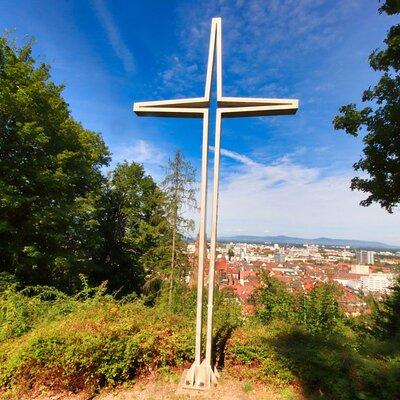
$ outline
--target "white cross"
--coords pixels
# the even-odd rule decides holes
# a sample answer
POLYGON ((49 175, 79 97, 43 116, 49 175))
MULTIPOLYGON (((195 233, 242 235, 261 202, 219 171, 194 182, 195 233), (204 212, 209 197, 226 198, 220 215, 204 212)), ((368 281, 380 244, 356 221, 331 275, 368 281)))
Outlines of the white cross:
POLYGON ((211 29, 204 97, 134 103, 133 110, 139 116, 154 116, 192 118, 203 118, 202 165, 200 199, 200 220, 197 301, 195 360, 192 366, 188 371, 184 380, 184 387, 197 389, 211 387, 216 381, 218 374, 211 362, 214 284, 217 236, 218 200, 220 153, 221 125, 222 118, 295 114, 298 108, 298 100, 288 99, 258 98, 224 97, 222 93, 222 39, 221 18, 212 18, 211 29), (204 259, 206 239, 207 177, 208 166, 210 98, 215 53, 216 55, 217 105, 215 130, 213 191, 212 206, 211 229, 210 264, 208 282, 208 304, 206 345, 205 360, 201 362, 202 305, 203 301, 204 259))

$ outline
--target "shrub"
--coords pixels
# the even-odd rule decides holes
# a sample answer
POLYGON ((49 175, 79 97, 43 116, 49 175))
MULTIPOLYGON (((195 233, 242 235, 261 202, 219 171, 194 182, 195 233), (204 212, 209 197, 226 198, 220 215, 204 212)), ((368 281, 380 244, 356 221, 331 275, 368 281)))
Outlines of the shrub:
POLYGON ((192 322, 182 317, 174 315, 160 315, 142 305, 139 301, 123 304, 111 301, 100 306, 95 304, 78 310, 63 318, 37 327, 19 339, 8 341, 0 345, 0 387, 12 387, 21 382, 28 385, 46 382, 50 376, 70 390, 81 389, 86 386, 95 387, 124 381, 159 367, 177 365, 193 357, 193 345, 191 337, 193 326, 192 322))
POLYGON ((277 386, 292 384, 300 385, 307 396, 321 396, 327 399, 343 400, 364 399, 381 399, 395 400, 400 398, 400 389, 398 385, 400 378, 400 348, 397 342, 387 343, 371 338, 363 344, 357 344, 357 338, 349 329, 330 335, 312 333, 303 327, 279 321, 273 321, 267 326, 254 319, 235 331, 229 343, 227 356, 229 368, 234 368, 238 371, 237 365, 242 365, 240 376, 246 379, 261 380, 277 386))
POLYGON ((269 324, 273 320, 282 320, 297 325, 301 325, 308 331, 313 334, 317 334, 323 332, 327 335, 331 335, 338 331, 342 330, 345 322, 345 315, 341 306, 338 300, 339 290, 335 285, 329 284, 320 284, 313 288, 310 293, 304 292, 296 292, 292 293, 287 290, 283 283, 267 275, 262 275, 262 286, 258 291, 253 299, 256 304, 256 315, 259 321, 265 324, 269 324))
MULTIPOLYGON (((195 326, 194 311, 189 302, 186 307, 176 304, 181 313, 172 313, 162 302, 150 308, 144 305, 144 301, 133 298, 118 300, 109 295, 105 295, 105 286, 90 289, 86 284, 83 290, 75 296, 70 297, 48 288, 33 288, 19 292, 13 287, 0 296, 1 311, 8 318, 0 323, 3 339, 0 345, 0 388, 18 390, 44 385, 69 390, 91 389, 126 381, 158 369, 165 372, 176 366, 192 361, 194 353, 194 338, 195 326), (8 329, 12 323, 16 327, 12 330, 8 329)), ((218 352, 224 352, 228 337, 238 322, 239 308, 235 300, 217 292, 215 306, 216 315, 214 325, 216 334, 214 345, 218 352)), ((182 300, 192 296, 191 292, 182 294, 182 300)))

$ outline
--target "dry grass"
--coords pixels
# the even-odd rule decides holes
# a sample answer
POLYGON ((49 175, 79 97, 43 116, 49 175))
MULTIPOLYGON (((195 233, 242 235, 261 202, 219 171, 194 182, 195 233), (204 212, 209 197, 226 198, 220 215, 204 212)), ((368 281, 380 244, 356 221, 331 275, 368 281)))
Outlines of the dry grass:
MULTIPOLYGON (((179 384, 166 379, 160 375, 147 377, 139 380, 134 384, 129 387, 119 387, 112 389, 107 389, 94 397, 84 392, 74 394, 65 392, 56 394, 38 394, 33 397, 24 397, 19 400, 118 400, 204 400, 202 399, 219 400, 303 400, 304 398, 297 390, 289 386, 284 389, 275 388, 261 384, 252 384, 252 389, 249 391, 244 389, 246 382, 238 380, 226 373, 222 373, 220 381, 217 387, 209 391, 199 391, 183 389, 179 389, 179 384)), ((181 370, 175 372, 180 375, 183 371, 181 370)))

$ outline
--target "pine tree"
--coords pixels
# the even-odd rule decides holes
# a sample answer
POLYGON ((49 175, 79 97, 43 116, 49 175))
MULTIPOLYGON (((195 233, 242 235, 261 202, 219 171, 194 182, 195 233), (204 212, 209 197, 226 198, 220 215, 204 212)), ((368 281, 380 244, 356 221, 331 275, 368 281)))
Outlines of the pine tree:
POLYGON ((187 212, 196 207, 195 192, 195 170, 191 164, 184 157, 182 153, 178 150, 173 159, 170 159, 166 168, 166 176, 163 181, 162 186, 165 194, 166 202, 166 213, 171 229, 171 255, 169 281, 169 298, 168 303, 171 308, 172 302, 173 284, 174 284, 177 256, 181 251, 182 235, 194 229, 194 221, 187 217, 187 212))

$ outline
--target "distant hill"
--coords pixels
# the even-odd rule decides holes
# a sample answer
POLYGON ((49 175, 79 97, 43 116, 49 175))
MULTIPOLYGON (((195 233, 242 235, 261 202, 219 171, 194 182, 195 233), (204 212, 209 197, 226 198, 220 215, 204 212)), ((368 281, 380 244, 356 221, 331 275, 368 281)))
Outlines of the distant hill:
POLYGON ((313 244, 323 246, 349 246, 353 248, 374 249, 400 249, 400 247, 378 242, 346 239, 335 239, 322 237, 313 239, 309 239, 296 237, 291 237, 282 235, 274 236, 261 236, 241 235, 237 235, 239 236, 225 237, 218 238, 220 242, 237 242, 258 243, 287 244, 299 245, 306 244, 313 244))

